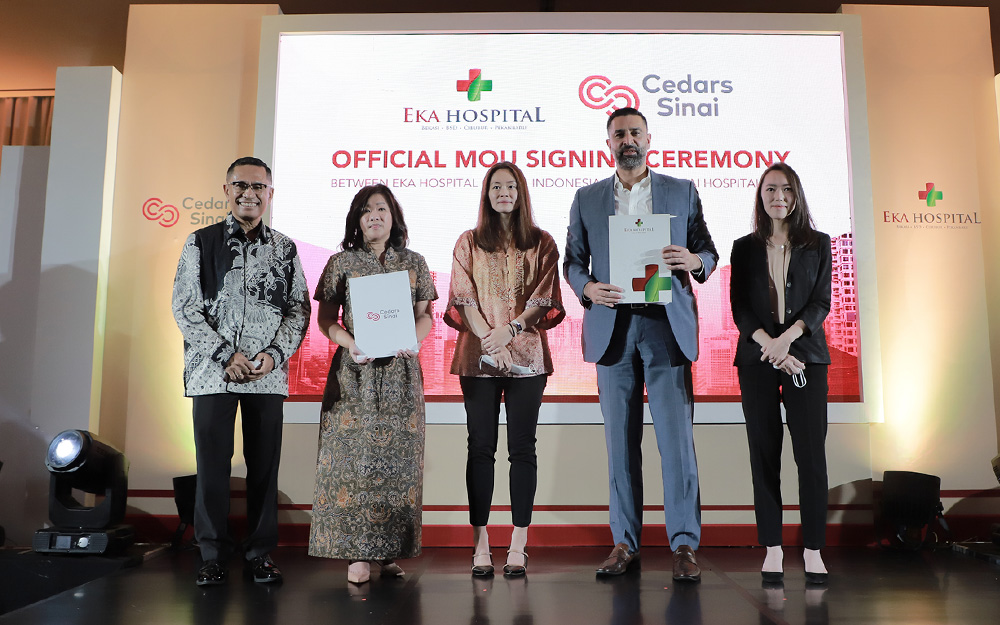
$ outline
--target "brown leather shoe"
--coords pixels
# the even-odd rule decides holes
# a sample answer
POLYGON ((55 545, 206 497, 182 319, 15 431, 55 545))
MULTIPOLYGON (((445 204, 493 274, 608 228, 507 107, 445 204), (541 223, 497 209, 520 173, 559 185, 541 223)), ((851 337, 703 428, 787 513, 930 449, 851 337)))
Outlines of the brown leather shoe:
POLYGON ((700 581, 701 571, 697 563, 695 553, 691 547, 686 545, 682 545, 675 550, 673 554, 673 579, 677 581, 700 581))
POLYGON ((596 571, 597 575, 619 575, 624 574, 632 563, 639 561, 639 553, 630 551, 627 543, 617 543, 609 556, 600 566, 596 571))

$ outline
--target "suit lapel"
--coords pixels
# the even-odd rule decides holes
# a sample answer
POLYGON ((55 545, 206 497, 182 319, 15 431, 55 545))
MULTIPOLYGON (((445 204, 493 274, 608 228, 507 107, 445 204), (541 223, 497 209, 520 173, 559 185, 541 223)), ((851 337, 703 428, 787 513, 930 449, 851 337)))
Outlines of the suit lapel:
POLYGON ((666 182, 666 178, 651 171, 649 173, 651 180, 651 192, 652 212, 655 214, 664 214, 669 213, 667 200, 668 190, 666 182))
POLYGON ((613 174, 606 182, 603 186, 601 200, 605 208, 607 216, 611 216, 615 215, 615 186, 616 176, 613 174))

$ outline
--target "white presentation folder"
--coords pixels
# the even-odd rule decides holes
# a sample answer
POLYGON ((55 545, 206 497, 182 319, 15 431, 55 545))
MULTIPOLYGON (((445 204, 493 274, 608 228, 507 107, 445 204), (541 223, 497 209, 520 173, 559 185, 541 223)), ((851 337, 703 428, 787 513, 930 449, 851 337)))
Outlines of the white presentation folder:
POLYGON ((394 356, 400 349, 415 349, 417 343, 410 289, 409 274, 406 270, 354 278, 349 278, 350 297, 353 314, 355 342, 360 350, 367 356, 378 357, 394 356))
POLYGON ((620 303, 652 303, 665 304, 672 301, 671 284, 671 272, 662 260, 662 248, 670 244, 670 214, 647 214, 643 215, 609 215, 610 283, 624 289, 620 303))

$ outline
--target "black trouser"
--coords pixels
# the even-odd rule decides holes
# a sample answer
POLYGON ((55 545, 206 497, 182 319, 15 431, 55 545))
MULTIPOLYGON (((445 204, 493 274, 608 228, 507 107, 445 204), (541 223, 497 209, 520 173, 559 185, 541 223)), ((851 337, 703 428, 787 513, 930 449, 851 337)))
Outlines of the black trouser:
POLYGON ((228 559, 233 549, 233 541, 228 532, 227 521, 229 513, 231 462, 234 451, 234 433, 237 404, 241 407, 244 456, 247 468, 246 484, 248 535, 244 543, 247 560, 266 554, 277 546, 278 533, 277 512, 278 478, 282 433, 284 397, 280 395, 244 394, 228 393, 193 397, 194 434, 197 464, 197 484, 194 521, 195 533, 203 559, 228 559))
POLYGON ((827 430, 828 365, 806 364, 805 374, 807 382, 804 388, 795 387, 790 376, 766 363, 758 365, 740 366, 738 372, 749 445, 759 543, 765 546, 782 545, 782 502, 780 488, 780 477, 783 431, 779 402, 785 405, 786 419, 798 471, 800 516, 802 524, 804 547, 818 550, 825 545, 828 493, 825 441, 827 430))
POLYGON ((494 486, 494 468, 498 439, 500 404, 502 396, 506 407, 510 481, 511 512, 514 526, 529 527, 537 481, 536 432, 539 408, 547 381, 547 375, 519 378, 490 377, 484 378, 461 376, 460 381, 467 415, 468 439, 468 455, 466 479, 470 508, 470 521, 473 526, 485 526, 488 522, 494 486))

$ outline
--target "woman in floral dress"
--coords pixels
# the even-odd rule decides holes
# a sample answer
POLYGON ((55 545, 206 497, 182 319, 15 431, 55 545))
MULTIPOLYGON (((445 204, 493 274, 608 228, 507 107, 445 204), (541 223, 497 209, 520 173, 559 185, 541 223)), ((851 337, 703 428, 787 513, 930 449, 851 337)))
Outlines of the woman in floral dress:
POLYGON ((355 343, 348 278, 400 271, 408 271, 418 344, 428 335, 432 323, 430 302, 438 297, 425 259, 407 248, 407 230, 399 204, 387 186, 375 185, 363 188, 353 199, 346 221, 343 251, 331 256, 317 286, 315 298, 319 303, 318 322, 322 333, 339 346, 333 358, 323 398, 320 428, 317 474, 310 535, 309 555, 350 560, 347 579, 355 584, 369 581, 371 563, 379 566, 382 575, 398 576, 404 573, 394 560, 418 556, 421 549, 422 484, 425 420, 422 373, 416 347, 400 350, 394 357, 372 358, 361 352, 355 343))

